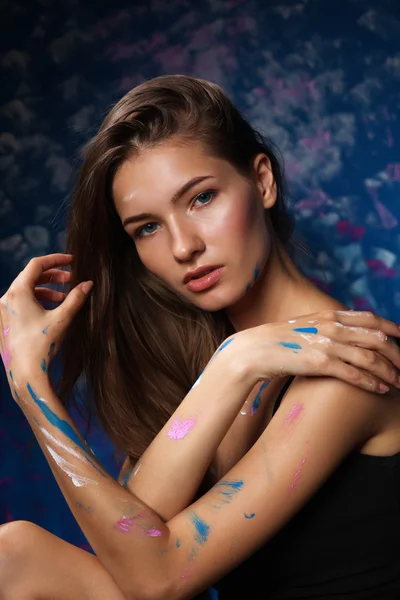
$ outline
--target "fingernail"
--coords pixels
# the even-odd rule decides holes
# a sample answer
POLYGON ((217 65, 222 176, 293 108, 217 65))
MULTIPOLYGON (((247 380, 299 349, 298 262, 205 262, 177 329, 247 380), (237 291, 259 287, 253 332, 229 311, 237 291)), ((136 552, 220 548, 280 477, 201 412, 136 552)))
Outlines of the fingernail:
POLYGON ((83 292, 86 296, 89 293, 93 285, 93 282, 91 281, 86 281, 79 284, 78 285, 78 286, 83 292))
POLYGON ((379 384, 379 389, 381 393, 385 393, 389 391, 390 388, 386 385, 382 383, 379 384))

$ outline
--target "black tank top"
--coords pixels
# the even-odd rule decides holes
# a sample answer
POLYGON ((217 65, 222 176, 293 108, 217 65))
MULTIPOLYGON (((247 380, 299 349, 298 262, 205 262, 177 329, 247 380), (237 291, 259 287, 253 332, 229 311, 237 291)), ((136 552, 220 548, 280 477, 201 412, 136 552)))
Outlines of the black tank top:
MULTIPOLYGON (((353 452, 346 458, 335 472, 290 522, 264 546, 213 587, 218 589, 219 600, 247 599, 252 600, 298 600, 302 599, 325 600, 400 600, 400 453, 387 457, 374 456, 353 452)), ((279 396, 274 408, 275 413, 293 377, 287 381, 279 396)))

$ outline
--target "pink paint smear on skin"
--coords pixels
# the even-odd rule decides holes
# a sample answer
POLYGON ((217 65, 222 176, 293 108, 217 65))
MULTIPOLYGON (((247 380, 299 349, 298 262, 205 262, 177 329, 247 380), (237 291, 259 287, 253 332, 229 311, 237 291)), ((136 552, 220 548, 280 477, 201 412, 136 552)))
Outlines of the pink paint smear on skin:
POLYGON ((11 363, 12 358, 7 349, 8 348, 4 348, 4 350, 1 354, 1 355, 4 365, 5 368, 7 371, 11 363))
POLYGON ((142 518, 146 515, 142 514, 140 514, 133 517, 124 517, 117 522, 114 526, 114 529, 124 533, 129 533, 132 529, 134 526, 138 527, 138 524, 134 522, 140 518, 142 518))
POLYGON ((151 530, 146 530, 146 534, 151 537, 158 537, 163 535, 162 531, 161 531, 157 529, 149 529, 151 530))
POLYGON ((10 330, 10 325, 5 329, 3 330, 3 334, 5 338, 8 334, 10 330))
POLYGON ((287 424, 292 424, 296 423, 299 419, 304 407, 303 404, 295 404, 290 411, 285 420, 286 425, 287 424))
POLYGON ((192 575, 191 571, 187 568, 185 568, 183 574, 180 575, 180 579, 186 579, 192 576, 192 575))
MULTIPOLYGON (((304 456, 297 470, 294 475, 293 480, 290 486, 289 491, 292 491, 297 484, 299 480, 304 466, 307 460, 304 456)), ((308 454, 309 450, 307 449, 304 454, 308 454)))
POLYGON ((176 440, 184 438, 192 428, 196 422, 193 418, 185 421, 181 421, 178 419, 174 419, 171 427, 167 434, 169 438, 176 440))

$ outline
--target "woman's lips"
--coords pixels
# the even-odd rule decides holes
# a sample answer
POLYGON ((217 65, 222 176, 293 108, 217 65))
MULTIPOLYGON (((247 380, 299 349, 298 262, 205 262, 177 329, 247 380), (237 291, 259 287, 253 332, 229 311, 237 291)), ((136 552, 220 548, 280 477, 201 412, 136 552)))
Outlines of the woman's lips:
POLYGON ((189 290, 193 292, 199 292, 204 291, 208 289, 214 285, 221 277, 223 268, 220 267, 213 270, 207 274, 199 278, 193 278, 185 285, 189 290))

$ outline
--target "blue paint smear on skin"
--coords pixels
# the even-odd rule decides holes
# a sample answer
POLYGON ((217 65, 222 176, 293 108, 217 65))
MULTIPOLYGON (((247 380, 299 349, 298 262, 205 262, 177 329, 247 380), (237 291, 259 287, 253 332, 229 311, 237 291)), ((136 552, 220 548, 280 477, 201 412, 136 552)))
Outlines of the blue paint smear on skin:
POLYGON ((86 456, 85 457, 85 458, 93 467, 99 474, 106 478, 107 476, 106 474, 102 472, 96 464, 86 456))
MULTIPOLYGON (((222 502, 223 504, 227 504, 231 502, 234 495, 240 491, 243 487, 243 480, 223 480, 214 485, 213 488, 223 497, 222 502), (217 488, 223 488, 222 490, 217 488)), ((214 506, 214 508, 219 508, 219 506, 214 506)))
POLYGON ((280 342, 280 345, 284 347, 297 350, 302 349, 301 345, 291 342, 280 342))
POLYGON ((247 519, 252 519, 255 515, 255 513, 250 513, 252 514, 248 515, 245 513, 244 512, 244 517, 247 519))
POLYGON ((212 600, 219 600, 219 591, 216 589, 212 587, 211 586, 208 590, 209 594, 209 599, 212 600))
POLYGON ((19 400, 19 396, 16 390, 14 388, 14 392, 17 399, 19 400))
POLYGON ((317 334, 318 333, 318 329, 314 327, 305 327, 303 328, 294 328, 293 331, 297 332, 313 334, 317 334))
POLYGON ((48 353, 48 355, 49 357, 52 350, 55 346, 55 344, 53 341, 50 345, 48 353))
POLYGON ((216 351, 215 355, 214 356, 211 360, 213 360, 217 354, 231 343, 234 339, 235 338, 231 338, 229 339, 224 341, 221 345, 216 351))
POLYGON ((122 487, 125 489, 127 489, 130 477, 133 471, 133 467, 124 475, 122 483, 122 487))
POLYGON ((258 278, 260 273, 260 270, 257 264, 254 271, 254 281, 255 283, 258 278))
POLYGON ((176 542, 175 544, 178 549, 181 545, 180 539, 178 537, 176 538, 176 542))
MULTIPOLYGON (((208 364, 214 360, 214 359, 219 353, 221 351, 231 343, 234 339, 234 337, 231 338, 226 340, 221 344, 221 345, 216 351, 214 355, 211 358, 208 364)), ((196 381, 190 389, 189 392, 194 387, 200 383, 201 378, 205 371, 208 365, 206 365, 206 366, 196 381)))
POLYGON ((47 372, 47 367, 46 360, 44 359, 42 359, 41 366, 42 371, 45 373, 47 372))
POLYGON ((256 282, 260 274, 260 270, 258 265, 256 265, 253 275, 253 283, 247 283, 245 291, 247 292, 251 289, 252 285, 256 282))
POLYGON ((13 381, 13 375, 11 369, 9 372, 10 379, 13 381))
POLYGON ((93 453, 86 447, 72 427, 68 422, 62 419, 47 406, 45 402, 38 397, 28 381, 27 386, 28 391, 32 398, 43 414, 52 425, 57 428, 89 456, 94 457, 93 453))
POLYGON ((196 530, 195 540, 202 546, 207 540, 210 530, 210 526, 204 521, 195 513, 191 513, 190 516, 191 521, 194 526, 196 530))
POLYGON ((256 395, 252 404, 251 411, 251 413, 254 413, 259 407, 261 403, 261 394, 264 389, 269 385, 270 381, 265 381, 261 386, 258 391, 256 395))
POLYGON ((43 334, 47 335, 48 333, 49 325, 45 327, 42 331, 43 334))

